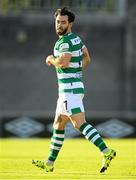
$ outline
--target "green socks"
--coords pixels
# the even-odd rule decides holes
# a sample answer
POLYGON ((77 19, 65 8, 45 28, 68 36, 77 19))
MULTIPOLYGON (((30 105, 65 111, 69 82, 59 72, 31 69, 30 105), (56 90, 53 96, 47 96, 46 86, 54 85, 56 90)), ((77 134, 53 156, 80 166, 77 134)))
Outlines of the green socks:
MULTIPOLYGON (((105 153, 109 150, 108 149, 106 145, 99 134, 95 128, 86 122, 85 123, 81 125, 80 130, 81 132, 85 137, 87 139, 90 141, 99 148, 101 152, 105 153)), ((64 138, 65 135, 63 134, 65 133, 64 130, 55 130, 54 128, 53 133, 53 135, 51 139, 50 154, 49 154, 47 162, 51 164, 53 164, 56 159, 61 148, 63 144, 64 138)))
POLYGON ((85 137, 87 139, 90 141, 100 149, 100 152, 101 150, 104 154, 108 149, 106 145, 99 134, 98 133, 96 129, 92 126, 86 122, 85 123, 81 125, 80 130, 81 132, 85 137))
POLYGON ((53 133, 53 135, 51 139, 50 153, 48 157, 48 162, 54 162, 56 159, 61 148, 63 144, 65 134, 64 136, 64 130, 55 130, 54 128, 53 133))

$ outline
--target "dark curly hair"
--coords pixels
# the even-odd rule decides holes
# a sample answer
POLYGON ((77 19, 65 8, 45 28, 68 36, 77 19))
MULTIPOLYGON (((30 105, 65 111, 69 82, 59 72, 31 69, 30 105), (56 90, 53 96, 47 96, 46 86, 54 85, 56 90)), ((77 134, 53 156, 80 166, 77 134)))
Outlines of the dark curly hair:
POLYGON ((54 15, 55 19, 58 15, 64 16, 67 15, 68 17, 68 21, 70 22, 74 22, 75 18, 75 14, 68 9, 67 7, 64 7, 60 9, 57 9, 54 15))

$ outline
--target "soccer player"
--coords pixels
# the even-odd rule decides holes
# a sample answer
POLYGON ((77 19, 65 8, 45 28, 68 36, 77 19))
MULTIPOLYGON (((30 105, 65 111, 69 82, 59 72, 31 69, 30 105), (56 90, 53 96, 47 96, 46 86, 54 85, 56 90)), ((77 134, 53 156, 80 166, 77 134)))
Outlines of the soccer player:
POLYGON ((61 9, 57 9, 54 16, 55 18, 55 23, 56 33, 59 38, 55 45, 54 50, 54 55, 50 55, 46 58, 45 63, 49 66, 53 65, 56 69, 59 89, 58 91, 59 95, 57 103, 55 119, 53 125, 53 135, 51 140, 50 152, 47 161, 33 160, 32 159, 32 163, 41 168, 49 172, 53 171, 54 167, 54 163, 56 159, 63 144, 65 135, 65 127, 68 121, 71 121, 74 127, 80 131, 85 137, 87 139, 100 149, 103 155, 102 166, 100 170, 101 173, 105 171, 108 167, 111 161, 116 155, 115 151, 107 147, 105 143, 95 128, 91 125, 86 122, 85 117, 85 112, 83 104, 84 86, 82 80, 82 71, 90 62, 90 56, 87 48, 79 36, 72 32, 72 27, 75 17, 74 13, 65 7, 61 9))

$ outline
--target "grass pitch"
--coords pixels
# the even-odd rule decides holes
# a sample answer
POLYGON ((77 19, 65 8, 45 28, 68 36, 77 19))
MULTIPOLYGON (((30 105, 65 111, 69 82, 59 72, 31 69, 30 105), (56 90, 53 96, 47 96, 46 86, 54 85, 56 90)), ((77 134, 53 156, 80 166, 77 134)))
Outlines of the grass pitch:
POLYGON ((117 151, 117 157, 111 162, 111 166, 109 168, 104 174, 100 174, 99 172, 101 165, 101 156, 99 150, 91 144, 85 139, 81 139, 65 140, 63 147, 55 164, 55 169, 53 173, 47 173, 43 170, 39 169, 30 163, 32 159, 37 159, 41 160, 47 157, 50 144, 50 139, 0 139, 0 180, 10 179, 15 180, 28 180, 26 179, 39 180, 47 179, 56 180, 70 180, 74 179, 87 180, 114 180, 112 179, 121 180, 129 180, 136 179, 136 139, 106 139, 106 143, 117 151))

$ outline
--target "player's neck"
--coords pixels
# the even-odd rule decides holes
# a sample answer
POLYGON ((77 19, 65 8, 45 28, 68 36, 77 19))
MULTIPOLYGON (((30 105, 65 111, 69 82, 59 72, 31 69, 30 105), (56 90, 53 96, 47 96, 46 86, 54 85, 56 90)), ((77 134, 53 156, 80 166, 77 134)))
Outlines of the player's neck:
POLYGON ((66 36, 72 33, 72 31, 67 31, 64 35, 60 35, 59 38, 62 38, 60 37, 66 36))

